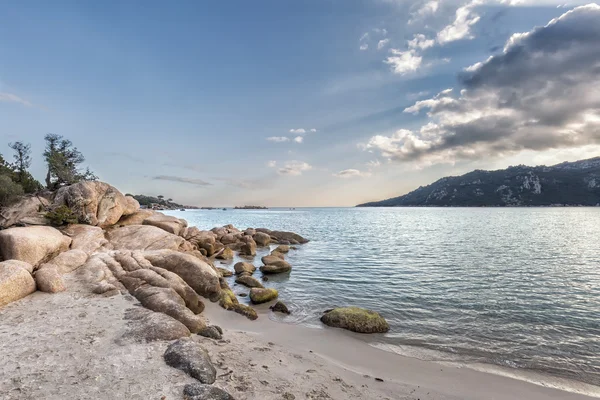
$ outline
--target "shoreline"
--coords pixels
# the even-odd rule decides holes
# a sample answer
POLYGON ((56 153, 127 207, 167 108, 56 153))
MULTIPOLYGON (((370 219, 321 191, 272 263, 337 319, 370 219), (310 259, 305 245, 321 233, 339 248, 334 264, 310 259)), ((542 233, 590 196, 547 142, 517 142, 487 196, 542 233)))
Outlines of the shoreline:
POLYGON ((407 387, 411 390, 426 390, 444 399, 474 399, 483 398, 506 399, 522 398, 533 399, 585 399, 600 398, 600 387, 582 382, 531 371, 505 368, 491 364, 438 361, 428 361, 399 354, 373 346, 361 335, 335 328, 313 328, 303 325, 278 322, 268 317, 269 311, 268 306, 255 307, 259 316, 259 321, 250 321, 240 316, 223 310, 214 304, 208 304, 204 312, 209 321, 224 328, 226 332, 232 331, 250 334, 266 342, 271 342, 283 347, 289 351, 303 351, 315 354, 333 366, 341 368, 354 375, 354 379, 360 379, 368 375, 371 381, 380 385, 384 391, 390 390, 394 393, 406 393, 407 387), (385 382, 375 382, 374 378, 381 378, 385 382))

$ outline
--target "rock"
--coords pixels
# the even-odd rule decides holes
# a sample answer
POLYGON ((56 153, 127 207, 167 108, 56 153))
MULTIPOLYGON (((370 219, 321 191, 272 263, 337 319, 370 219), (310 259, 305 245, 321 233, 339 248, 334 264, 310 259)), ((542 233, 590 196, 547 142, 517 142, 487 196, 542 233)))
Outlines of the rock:
POLYGON ((252 242, 248 242, 243 244, 240 249, 240 254, 243 255, 247 256, 251 256, 251 257, 256 255, 256 244, 253 240, 252 242))
POLYGON ((180 237, 153 226, 147 225, 132 225, 113 229, 107 232, 107 237, 110 247, 115 250, 162 250, 166 249, 173 250, 185 250, 186 240, 180 237))
POLYGON ((143 225, 149 225, 157 227, 177 236, 181 236, 187 226, 187 221, 172 216, 168 216, 158 212, 157 212, 147 218, 143 221, 143 225))
POLYGON ((281 260, 281 262, 276 264, 272 264, 263 266, 260 267, 260 271, 264 274, 274 274, 283 273, 291 271, 292 268, 290 264, 285 261, 281 260))
POLYGON ((56 257, 51 260, 47 263, 40 266, 40 269, 51 267, 55 269, 60 275, 64 274, 69 273, 75 270, 86 262, 88 257, 88 254, 82 250, 70 250, 60 254, 56 257))
POLYGON ((245 316, 249 319, 251 320, 255 320, 259 317, 258 316, 255 310, 251 307, 247 305, 243 304, 237 304, 233 309, 233 311, 237 313, 245 316))
POLYGON ((248 273, 252 274, 256 271, 256 267, 252 264, 247 262, 239 262, 234 265, 234 269, 236 274, 240 274, 244 272, 248 272, 248 273))
POLYGON ((286 259, 284 254, 277 251, 272 251, 274 252, 271 252, 270 256, 278 258, 282 260, 286 259))
POLYGON ((233 259, 234 255, 234 254, 233 250, 227 247, 225 247, 222 252, 218 255, 215 257, 218 259, 226 260, 230 260, 233 259))
POLYGON ((274 305, 269 308, 274 312, 279 312, 290 315, 291 313, 287 307, 283 302, 279 301, 274 305))
POLYGON ((252 303, 257 304, 265 303, 273 300, 278 297, 278 290, 271 288, 265 289, 267 288, 252 288, 249 295, 252 303))
POLYGON ((243 231, 243 234, 247 236, 254 236, 252 235, 256 234, 256 230, 252 228, 247 228, 247 229, 243 231))
POLYGON ((246 286, 250 288, 264 288, 264 286, 255 278, 251 276, 247 275, 240 275, 236 278, 235 282, 246 286))
POLYGON ((0 307, 20 299, 36 291, 36 284, 34 278, 30 275, 34 267, 30 264, 22 261, 14 260, 10 260, 8 261, 0 262, 0 307))
POLYGON ((222 236, 219 241, 224 245, 232 244, 237 242, 238 240, 238 235, 230 233, 229 233, 222 236))
POLYGON ((241 297, 246 297, 249 295, 246 293, 239 293, 238 296, 241 297))
POLYGON ((279 245, 278 247, 273 250, 273 252, 277 252, 281 254, 285 254, 289 252, 290 251, 290 247, 287 245, 279 245))
POLYGON ((14 226, 39 225, 43 225, 47 222, 44 217, 44 212, 50 203, 49 200, 44 197, 31 195, 32 196, 24 196, 16 203, 4 208, 0 212, 0 227, 5 229, 14 226))
POLYGON ((184 388, 184 400, 235 400, 232 396, 223 390, 214 386, 196 383, 192 384, 187 384, 184 388))
POLYGON ((253 235, 253 240, 256 242, 257 246, 264 247, 268 246, 271 240, 270 236, 267 234, 263 232, 257 232, 257 233, 253 235))
POLYGON ((72 240, 70 249, 75 250, 80 250, 84 252, 88 255, 90 255, 106 244, 108 244, 108 240, 104 236, 104 232, 102 228, 88 225, 78 224, 72 224, 62 230, 63 234, 70 237, 72 240))
POLYGON ((280 231, 271 231, 267 229, 261 228, 257 228, 256 231, 268 234, 270 237, 274 237, 279 242, 288 242, 291 244, 303 244, 308 242, 308 240, 297 234, 292 232, 280 231))
POLYGON ((164 355, 165 362, 170 366, 181 370, 196 379, 205 384, 213 384, 216 379, 216 370, 212 363, 206 350, 202 348, 199 344, 190 339, 180 339, 169 345, 164 355))
POLYGON ((129 215, 123 216, 119 219, 119 221, 114 225, 118 226, 142 225, 145 220, 150 217, 156 214, 157 212, 152 210, 146 209, 141 209, 129 215))
POLYGON ((233 275, 233 272, 225 268, 220 267, 216 267, 219 272, 220 273, 222 277, 229 277, 233 275))
POLYGON ((35 274, 35 279, 37 286, 38 290, 49 293, 56 293, 61 292, 66 290, 61 274, 57 271, 55 267, 44 264, 48 267, 38 269, 35 274))
POLYGON ((360 333, 384 333, 389 331, 389 326, 386 320, 378 313, 368 310, 355 307, 344 307, 340 308, 336 308, 326 313, 321 317, 321 321, 325 324, 329 326, 341 328, 360 333))
POLYGON ((21 227, 11 228, 0 231, 0 259, 8 260, 12 259, 26 262, 34 266, 36 266, 53 258, 63 251, 66 251, 71 243, 71 239, 56 229, 48 226, 31 226, 29 227, 21 227))
POLYGON ((158 341, 169 341, 191 336, 187 327, 175 319, 165 314, 148 310, 140 307, 136 307, 126 311, 124 319, 128 320, 126 330, 119 341, 121 343, 131 341, 131 342, 144 343, 158 341))
POLYGON ((54 209, 64 204, 71 209, 77 217, 80 222, 96 226, 105 227, 113 225, 119 221, 122 216, 135 213, 139 208, 139 203, 133 198, 128 198, 112 186, 102 182, 94 181, 84 181, 65 187, 58 189, 52 207, 54 209))
POLYGON ((208 326, 198 332, 198 335, 205 337, 214 339, 218 340, 222 339, 222 332, 219 327, 213 326, 208 326))
POLYGON ((286 261, 281 258, 284 255, 278 256, 280 255, 271 255, 273 254, 262 257, 261 260, 265 265, 274 265, 281 266, 290 265, 286 261))

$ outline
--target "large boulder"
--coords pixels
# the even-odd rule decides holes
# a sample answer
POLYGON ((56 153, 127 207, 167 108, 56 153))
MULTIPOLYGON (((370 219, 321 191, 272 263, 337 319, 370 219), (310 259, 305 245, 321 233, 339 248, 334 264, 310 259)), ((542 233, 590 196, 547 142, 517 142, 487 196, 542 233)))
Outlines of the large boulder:
POLYGON ((33 266, 25 262, 14 260, 10 260, 8 261, 0 262, 0 307, 22 298, 36 291, 36 284, 31 274, 33 270, 33 266))
POLYGON ((139 203, 131 197, 125 196, 114 187, 106 183, 95 181, 83 181, 60 189, 58 190, 51 208, 57 208, 64 205, 70 208, 77 217, 80 222, 96 226, 107 227, 115 224, 124 216, 135 213, 139 208, 139 203))
POLYGON ((80 250, 90 255, 108 243, 104 235, 104 231, 99 227, 81 224, 72 224, 62 230, 63 233, 71 238, 72 242, 70 248, 73 250, 80 250))
POLYGON ((264 247, 269 245, 271 240, 271 237, 266 233, 262 232, 258 232, 253 235, 253 240, 256 242, 257 246, 264 247))
POLYGON ((253 239, 243 244, 240 248, 240 254, 243 255, 252 257, 256 255, 256 244, 253 239))
POLYGON ((113 229, 107 232, 107 237, 111 248, 115 250, 161 250, 165 249, 174 250, 182 250, 187 243, 183 238, 170 233, 154 226, 146 225, 131 225, 113 229))
POLYGON ((291 271, 292 268, 290 264, 276 255, 270 255, 262 257, 262 260, 265 265, 260 268, 261 272, 268 274, 273 274, 286 272, 291 271))
POLYGON ((120 338, 119 343, 124 344, 130 342, 144 343, 158 341, 169 341, 191 336, 190 332, 185 325, 173 318, 163 313, 155 312, 140 307, 136 307, 126 311, 124 319, 127 320, 126 330, 120 338))
POLYGON ((58 274, 64 274, 69 273, 73 271, 84 264, 87 260, 88 254, 82 250, 70 250, 60 254, 56 257, 51 260, 47 263, 40 266, 40 270, 46 268, 50 267, 55 269, 58 274))
POLYGON ((247 262, 239 262, 234 265, 234 267, 235 273, 239 275, 245 272, 249 273, 250 274, 254 273, 256 271, 256 267, 252 264, 247 262))
POLYGON ((341 308, 336 308, 327 312, 321 317, 321 321, 326 325, 345 329, 359 333, 384 333, 389 331, 389 326, 386 320, 381 315, 376 312, 356 307, 343 307, 341 308))
POLYGON ((122 216, 116 224, 118 226, 141 225, 143 224, 144 220, 156 214, 157 212, 152 210, 146 209, 140 209, 133 214, 122 216))
POLYGON ((23 261, 36 266, 53 258, 62 252, 67 250, 71 243, 71 239, 56 229, 48 226, 32 226, 28 227, 20 227, 12 228, 0 231, 0 259, 7 260, 13 259, 23 261))
POLYGON ((35 275, 35 279, 37 286, 38 290, 49 293, 56 293, 61 292, 66 290, 63 280, 60 273, 56 269, 56 268, 46 263, 43 267, 36 271, 35 275))
POLYGON ((216 379, 216 370, 212 363, 208 352, 197 343, 190 339, 183 338, 169 345, 164 355, 164 359, 167 365, 183 371, 192 377, 204 384, 213 384, 216 379))
POLYGON ((172 216, 168 216, 158 212, 154 214, 143 220, 143 225, 149 225, 157 227, 177 236, 181 236, 187 226, 187 221, 172 216))
POLYGON ((0 228, 8 228, 12 226, 45 225, 47 222, 44 216, 44 212, 50 204, 50 201, 44 197, 31 195, 33 196, 23 196, 18 202, 11 205, 0 210, 0 228))
POLYGON ((278 290, 271 288, 252 288, 249 295, 252 303, 257 304, 265 303, 273 300, 278 297, 278 290))

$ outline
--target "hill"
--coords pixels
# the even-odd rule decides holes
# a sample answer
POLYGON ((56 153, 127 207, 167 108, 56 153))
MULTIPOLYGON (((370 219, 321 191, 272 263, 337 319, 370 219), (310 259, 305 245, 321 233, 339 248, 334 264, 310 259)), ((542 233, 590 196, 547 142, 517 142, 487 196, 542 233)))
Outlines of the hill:
POLYGON ((600 157, 590 159, 563 163, 552 166, 543 166, 531 167, 522 165, 510 167, 506 169, 493 171, 476 170, 461 176, 445 177, 427 186, 421 187, 405 195, 381 201, 362 204, 356 207, 432 206, 461 206, 465 207, 488 206, 593 206, 600 205, 600 157))

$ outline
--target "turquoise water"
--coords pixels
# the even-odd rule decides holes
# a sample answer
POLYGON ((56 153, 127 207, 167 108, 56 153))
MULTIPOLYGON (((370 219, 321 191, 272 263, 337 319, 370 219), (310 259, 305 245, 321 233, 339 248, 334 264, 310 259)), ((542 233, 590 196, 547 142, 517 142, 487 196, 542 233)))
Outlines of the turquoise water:
MULTIPOLYGON (((239 228, 254 227, 294 231, 311 240, 287 257, 293 266, 292 274, 271 277, 266 285, 279 289, 281 298, 294 312, 282 322, 320 326, 319 318, 323 310, 337 306, 354 305, 376 310, 386 317, 391 326, 391 333, 368 338, 401 349, 423 350, 422 357, 490 363, 508 367, 535 370, 600 385, 600 208, 387 208, 381 209, 316 208, 289 210, 202 210, 169 212, 204 230, 231 223, 239 228)), ((244 287, 234 286, 236 293, 247 291, 244 287)), ((260 253, 254 264, 260 264, 260 253)))

